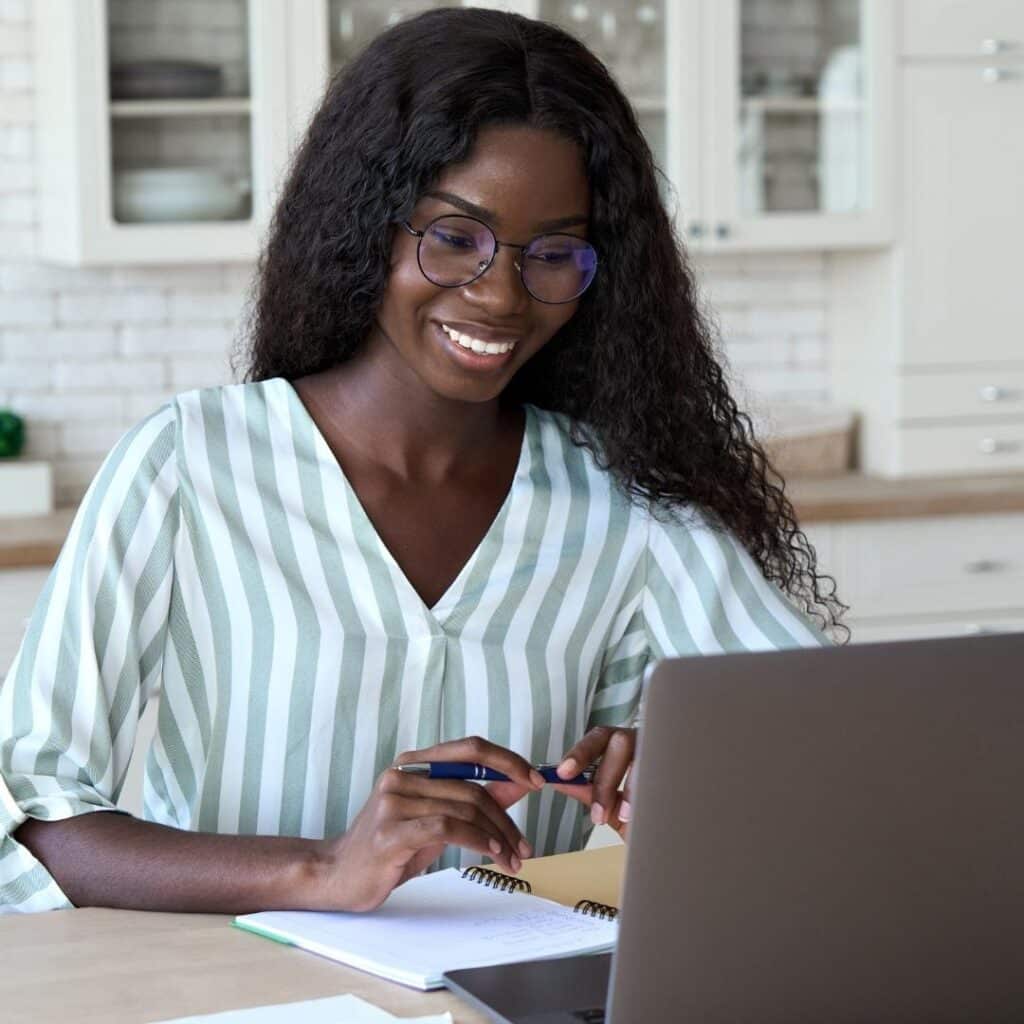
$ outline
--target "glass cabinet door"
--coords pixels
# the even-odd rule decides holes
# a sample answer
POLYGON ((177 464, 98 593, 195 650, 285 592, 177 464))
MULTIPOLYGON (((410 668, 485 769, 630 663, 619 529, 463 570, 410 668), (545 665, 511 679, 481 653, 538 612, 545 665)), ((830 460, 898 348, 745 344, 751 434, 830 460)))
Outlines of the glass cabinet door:
POLYGON ((637 3, 630 0, 536 0, 534 16, 563 28, 584 42, 607 67, 631 102, 658 165, 665 169, 667 161, 667 116, 666 87, 665 0, 637 3))
POLYGON ((867 241, 878 229, 877 118, 878 78, 878 5, 870 0, 733 0, 713 5, 713 71, 708 90, 712 107, 709 169, 713 241, 724 245, 758 243, 806 245, 867 241))
POLYGON ((115 224, 155 224, 249 220, 252 214, 253 167, 252 106, 250 91, 249 14, 247 0, 217 0, 204 6, 182 4, 171 0, 107 0, 111 209, 115 224))
MULTIPOLYGON (((658 165, 669 176, 669 132, 666 90, 666 0, 636 3, 631 0, 512 0, 482 3, 466 2, 466 6, 498 7, 545 20, 566 29, 587 44, 608 67, 632 103, 658 165)), ((329 73, 335 73, 383 29, 407 17, 429 9, 453 5, 451 0, 327 0, 329 73)))

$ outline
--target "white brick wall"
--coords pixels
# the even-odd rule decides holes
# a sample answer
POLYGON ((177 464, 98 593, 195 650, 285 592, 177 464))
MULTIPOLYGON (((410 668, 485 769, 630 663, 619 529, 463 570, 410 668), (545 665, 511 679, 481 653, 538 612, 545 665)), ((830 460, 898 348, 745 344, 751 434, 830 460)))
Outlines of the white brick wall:
MULTIPOLYGON (((78 501, 115 438, 177 391, 231 380, 227 360, 252 268, 246 265, 81 269, 47 266, 36 262, 33 89, 30 0, 0 0, 0 406, 14 409, 28 420, 28 453, 53 461, 59 503, 78 501)), ((755 404, 774 399, 825 399, 828 393, 827 298, 823 254, 704 258, 697 267, 723 332, 723 348, 739 391, 755 404)), ((123 47, 144 47, 143 35, 133 36, 143 15, 178 18, 186 2, 151 5, 119 0, 123 47)), ((236 60, 232 73, 239 82, 244 78, 244 64, 223 40, 224 53, 209 53, 211 58, 236 60)), ((235 1, 224 4, 225 33, 236 32, 235 1)), ((178 31, 189 19, 183 18, 167 31, 178 31)), ((206 13, 215 5, 199 0, 206 13)))

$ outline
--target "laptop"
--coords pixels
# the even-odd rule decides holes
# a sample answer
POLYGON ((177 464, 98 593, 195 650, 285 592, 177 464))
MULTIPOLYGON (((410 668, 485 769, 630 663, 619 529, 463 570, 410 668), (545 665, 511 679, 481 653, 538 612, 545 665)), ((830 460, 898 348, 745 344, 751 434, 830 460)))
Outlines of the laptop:
POLYGON ((503 1024, 678 1022, 882 1024, 1024 1021, 1024 633, 767 653, 709 656, 664 661, 651 677, 635 774, 633 823, 628 846, 618 944, 613 954, 451 972, 448 986, 503 1024))

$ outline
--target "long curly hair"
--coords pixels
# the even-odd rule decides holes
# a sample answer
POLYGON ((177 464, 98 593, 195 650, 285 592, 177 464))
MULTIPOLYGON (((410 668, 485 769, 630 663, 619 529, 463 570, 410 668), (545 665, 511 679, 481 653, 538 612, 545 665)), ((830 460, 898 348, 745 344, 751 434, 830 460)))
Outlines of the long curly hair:
POLYGON ((337 365, 352 356, 368 338, 385 290, 395 221, 408 215, 445 166, 466 159, 484 126, 523 125, 556 132, 581 147, 592 193, 588 236, 602 257, 597 283, 584 294, 576 314, 510 382, 507 397, 569 415, 575 444, 588 448, 631 498, 659 516, 692 504, 742 542, 764 574, 838 639, 846 634, 834 580, 817 572, 815 555, 746 416, 732 398, 684 251, 658 192, 659 174, 630 104, 601 62, 579 41, 553 25, 493 10, 449 8, 429 11, 385 31, 333 79, 293 161, 260 260, 241 361, 250 382, 279 376, 291 380, 337 365))

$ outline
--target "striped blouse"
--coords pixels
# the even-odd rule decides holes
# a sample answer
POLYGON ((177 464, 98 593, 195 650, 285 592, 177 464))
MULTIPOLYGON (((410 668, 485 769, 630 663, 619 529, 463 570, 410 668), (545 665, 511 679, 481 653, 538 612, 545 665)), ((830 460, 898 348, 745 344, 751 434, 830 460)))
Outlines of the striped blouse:
MULTIPOLYGON (((312 419, 288 381, 277 379, 185 393, 131 430, 107 457, 84 499, 0 693, 0 911, 34 911, 71 906, 53 877, 12 834, 29 817, 51 821, 116 806, 145 703, 160 695, 156 734, 145 760, 144 819, 180 828, 227 833, 320 837, 343 832, 365 802, 375 779, 400 752, 468 735, 480 734, 536 762, 555 761, 593 724, 629 724, 637 715, 643 680, 655 661, 666 656, 824 644, 825 637, 764 578, 742 546, 689 509, 663 523, 629 501, 587 451, 570 443, 566 418, 529 406, 520 457, 505 503, 465 567, 433 607, 425 606, 383 543, 312 419)), ((590 822, 577 802, 544 790, 523 800, 509 812, 540 855, 576 849, 586 840, 590 822)), ((476 856, 451 848, 440 863, 474 863, 476 856)))

